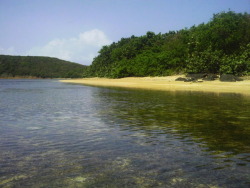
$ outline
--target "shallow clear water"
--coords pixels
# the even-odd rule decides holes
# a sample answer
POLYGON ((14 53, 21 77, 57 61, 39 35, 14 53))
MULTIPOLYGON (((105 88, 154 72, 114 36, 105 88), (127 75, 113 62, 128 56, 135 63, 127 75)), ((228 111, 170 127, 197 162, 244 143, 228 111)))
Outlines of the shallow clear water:
POLYGON ((0 80, 0 187, 250 187, 250 97, 242 96, 238 94, 220 94, 192 92, 170 92, 91 87, 61 83, 55 80, 0 80))

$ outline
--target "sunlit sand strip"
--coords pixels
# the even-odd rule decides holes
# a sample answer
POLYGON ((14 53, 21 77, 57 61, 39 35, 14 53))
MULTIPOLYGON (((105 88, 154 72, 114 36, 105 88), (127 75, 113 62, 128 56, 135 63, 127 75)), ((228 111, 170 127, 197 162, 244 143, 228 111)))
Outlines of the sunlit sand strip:
POLYGON ((173 91, 201 91, 205 92, 228 93, 239 93, 250 96, 250 80, 246 80, 237 82, 221 82, 218 80, 212 81, 194 82, 190 82, 174 81, 178 77, 183 77, 183 75, 177 75, 179 76, 156 77, 149 77, 137 78, 133 77, 117 79, 97 78, 72 79, 65 80, 61 80, 61 82, 88 85, 92 86, 115 87, 137 88, 140 89, 160 90, 173 91))

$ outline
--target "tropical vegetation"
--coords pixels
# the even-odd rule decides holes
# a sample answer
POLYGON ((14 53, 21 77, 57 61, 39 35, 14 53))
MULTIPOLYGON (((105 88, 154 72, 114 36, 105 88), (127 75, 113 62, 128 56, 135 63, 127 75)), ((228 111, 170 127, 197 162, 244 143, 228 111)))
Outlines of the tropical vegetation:
POLYGON ((207 73, 224 74, 245 75, 250 73, 250 14, 246 13, 237 13, 230 11, 214 14, 212 19, 208 23, 204 23, 177 31, 170 31, 164 34, 160 33, 158 34, 148 31, 145 35, 137 37, 134 35, 128 38, 123 38, 119 41, 103 47, 100 50, 98 56, 94 58, 93 62, 84 72, 83 77, 104 77, 117 78, 134 76, 138 77, 149 76, 163 76, 181 73, 207 73))
POLYGON ((164 76, 182 73, 202 73, 225 74, 233 74, 239 76, 246 75, 250 75, 250 14, 246 13, 236 13, 231 11, 214 14, 209 22, 182 29, 178 31, 170 31, 164 34, 160 33, 156 34, 153 32, 149 31, 143 36, 133 36, 126 38, 122 38, 117 42, 102 47, 90 66, 86 66, 49 57, 15 56, 0 55, 0 77, 5 77, 28 76, 43 78, 63 78, 67 77, 71 78, 84 77, 107 77, 114 78, 129 77, 133 76, 137 77, 150 76, 164 76))
POLYGON ((77 78, 82 77, 82 75, 86 66, 79 64, 66 61, 55 58, 46 57, 32 56, 18 56, 0 55, 0 77, 2 78, 19 77, 26 77, 49 78, 77 78))

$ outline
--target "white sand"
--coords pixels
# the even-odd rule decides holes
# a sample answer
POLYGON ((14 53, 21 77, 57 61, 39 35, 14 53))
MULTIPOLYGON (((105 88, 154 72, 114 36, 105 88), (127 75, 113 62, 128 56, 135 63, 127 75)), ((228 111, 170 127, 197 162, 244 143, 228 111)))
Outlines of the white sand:
POLYGON ((250 80, 247 80, 235 82, 221 82, 218 80, 213 81, 191 82, 175 81, 176 78, 180 77, 184 77, 182 74, 177 76, 157 77, 141 77, 143 78, 131 77, 118 79, 96 78, 73 79, 63 80, 60 81, 67 83, 81 84, 93 86, 116 87, 138 88, 141 89, 159 90, 174 91, 201 91, 206 92, 229 93, 240 93, 246 95, 250 95, 250 80))

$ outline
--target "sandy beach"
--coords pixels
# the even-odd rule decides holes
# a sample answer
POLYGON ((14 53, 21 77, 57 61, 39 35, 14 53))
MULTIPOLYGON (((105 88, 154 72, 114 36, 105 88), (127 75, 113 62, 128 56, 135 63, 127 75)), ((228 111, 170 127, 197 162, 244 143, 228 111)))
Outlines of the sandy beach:
POLYGON ((248 79, 242 81, 234 82, 222 82, 218 80, 212 81, 191 82, 175 81, 176 78, 181 77, 185 77, 182 75, 176 75, 178 76, 156 77, 141 77, 143 78, 131 77, 118 79, 98 78, 71 79, 65 80, 61 80, 61 82, 68 83, 80 84, 93 86, 112 87, 122 87, 131 88, 144 89, 155 90, 176 91, 200 91, 205 92, 228 93, 238 93, 250 96, 250 80, 248 79))

